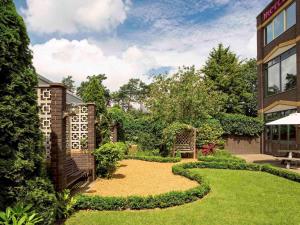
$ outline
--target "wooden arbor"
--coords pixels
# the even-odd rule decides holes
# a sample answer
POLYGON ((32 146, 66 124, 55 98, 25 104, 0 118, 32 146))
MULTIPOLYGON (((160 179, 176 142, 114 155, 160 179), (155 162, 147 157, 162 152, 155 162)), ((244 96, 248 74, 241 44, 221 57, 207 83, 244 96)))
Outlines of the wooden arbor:
POLYGON ((193 154, 193 158, 196 159, 197 155, 196 144, 196 132, 197 132, 195 128, 191 128, 189 129, 184 129, 182 130, 178 133, 176 135, 173 147, 173 156, 175 156, 178 151, 181 154, 193 154))

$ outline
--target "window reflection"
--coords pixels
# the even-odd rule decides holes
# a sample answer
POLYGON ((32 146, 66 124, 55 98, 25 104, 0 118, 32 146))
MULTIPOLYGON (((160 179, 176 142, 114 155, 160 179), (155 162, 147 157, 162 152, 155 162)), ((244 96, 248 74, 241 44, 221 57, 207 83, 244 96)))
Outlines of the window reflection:
POLYGON ((278 37, 280 34, 284 32, 284 11, 278 15, 274 20, 274 38, 278 37))

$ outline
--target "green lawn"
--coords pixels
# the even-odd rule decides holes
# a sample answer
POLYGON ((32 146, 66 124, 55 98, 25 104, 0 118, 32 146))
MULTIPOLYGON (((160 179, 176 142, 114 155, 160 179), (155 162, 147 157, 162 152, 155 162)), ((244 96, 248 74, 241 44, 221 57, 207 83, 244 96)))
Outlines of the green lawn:
POLYGON ((70 225, 151 225, 200 225, 204 224, 211 225, 221 225, 225 224, 232 225, 236 224, 241 225, 252 225, 257 224, 262 225, 266 224, 279 225, 289 224, 290 225, 300 225, 300 184, 268 174, 260 172, 223 170, 205 169, 194 169, 194 171, 206 177, 210 184, 212 189, 208 196, 201 200, 193 203, 178 207, 162 210, 132 211, 115 212, 81 211, 73 215, 65 224, 70 225))

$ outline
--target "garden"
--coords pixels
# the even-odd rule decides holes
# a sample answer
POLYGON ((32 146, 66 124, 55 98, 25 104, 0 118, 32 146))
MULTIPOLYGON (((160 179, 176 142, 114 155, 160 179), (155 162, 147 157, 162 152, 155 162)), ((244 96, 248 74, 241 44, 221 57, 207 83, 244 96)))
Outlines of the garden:
POLYGON ((220 44, 212 50, 204 66, 200 68, 183 66, 173 74, 161 74, 153 77, 152 83, 147 84, 138 79, 131 79, 116 92, 110 92, 102 83, 107 77, 103 74, 89 76, 76 90, 72 77, 62 80, 66 87, 79 95, 84 102, 94 102, 96 107, 96 148, 93 152, 95 163, 97 179, 86 186, 75 186, 72 190, 56 191, 45 161, 43 143, 44 136, 40 130, 36 92, 37 74, 32 64, 32 57, 25 25, 11 0, 0 2, 1 54, 0 71, 0 224, 10 225, 59 224, 75 225, 96 224, 281 224, 299 224, 300 174, 264 164, 251 164, 233 155, 224 148, 226 139, 230 134, 239 137, 258 137, 263 130, 264 122, 257 114, 257 75, 255 59, 241 59, 227 47, 220 44), (112 142, 112 133, 116 140, 112 142))

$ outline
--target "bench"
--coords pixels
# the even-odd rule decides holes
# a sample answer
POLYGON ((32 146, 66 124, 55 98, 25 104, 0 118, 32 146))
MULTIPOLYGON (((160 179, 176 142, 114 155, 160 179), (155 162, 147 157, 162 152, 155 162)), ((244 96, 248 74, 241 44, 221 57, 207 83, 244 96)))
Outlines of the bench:
POLYGON ((194 154, 194 158, 195 156, 195 150, 193 150, 189 144, 177 144, 174 146, 174 150, 173 155, 174 157, 177 151, 178 152, 181 154, 185 154, 186 153, 191 154, 189 153, 194 154))
POLYGON ((65 170, 67 183, 66 187, 70 187, 71 186, 77 181, 82 178, 86 178, 88 177, 88 173, 83 171, 79 170, 76 164, 72 158, 67 158, 65 161, 65 170))
POLYGON ((282 161, 280 162, 285 163, 286 161, 287 165, 286 168, 289 169, 290 169, 290 166, 292 162, 296 162, 297 167, 298 166, 298 162, 300 162, 300 159, 298 158, 293 158, 293 153, 299 153, 299 150, 280 150, 277 152, 284 153, 288 153, 288 157, 276 157, 276 159, 282 161))

